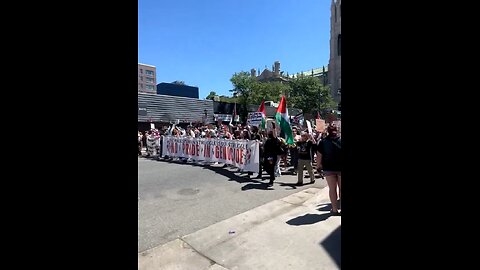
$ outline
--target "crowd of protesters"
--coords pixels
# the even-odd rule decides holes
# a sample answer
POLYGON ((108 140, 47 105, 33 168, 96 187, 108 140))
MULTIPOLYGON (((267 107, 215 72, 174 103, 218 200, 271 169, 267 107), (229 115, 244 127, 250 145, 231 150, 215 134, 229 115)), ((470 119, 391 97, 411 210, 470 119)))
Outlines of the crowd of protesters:
MULTIPOLYGON (((296 126, 292 127, 294 144, 287 144, 283 134, 278 134, 278 128, 268 131, 260 130, 255 126, 239 125, 225 125, 221 124, 216 126, 211 125, 195 126, 189 125, 185 129, 174 124, 160 129, 154 129, 138 134, 138 155, 142 155, 141 151, 146 145, 147 137, 156 139, 164 135, 201 138, 221 138, 233 140, 257 140, 260 144, 260 152, 259 173, 255 178, 261 178, 264 170, 269 176, 269 186, 273 185, 276 177, 281 177, 282 173, 286 173, 288 167, 292 166, 291 173, 298 176, 296 185, 303 186, 304 170, 306 167, 311 184, 315 182, 314 166, 321 178, 325 177, 329 188, 329 194, 332 205, 332 214, 339 215, 337 201, 340 197, 341 191, 341 141, 336 125, 328 125, 324 133, 313 130, 311 134, 306 130, 296 126)), ((179 160, 190 161, 190 159, 179 158, 179 160)))

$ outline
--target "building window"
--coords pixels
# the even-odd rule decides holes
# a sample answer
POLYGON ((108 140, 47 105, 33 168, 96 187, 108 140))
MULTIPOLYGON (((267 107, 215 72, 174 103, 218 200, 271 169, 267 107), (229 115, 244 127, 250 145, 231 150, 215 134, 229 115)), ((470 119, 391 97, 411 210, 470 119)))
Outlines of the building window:
POLYGON ((146 82, 149 83, 153 83, 154 80, 152 79, 154 78, 146 77, 146 82))
POLYGON ((141 81, 143 81, 143 76, 140 76, 141 81))
POLYGON ((140 84, 140 86, 143 90, 143 84, 140 84))
POLYGON ((337 40, 337 48, 338 56, 341 56, 341 34, 339 34, 337 40))
POLYGON ((335 22, 337 22, 337 10, 336 5, 334 9, 336 10, 334 10, 335 18, 335 22))
POLYGON ((140 73, 143 74, 143 69, 140 69, 140 73))
POLYGON ((341 3, 339 7, 340 7, 339 13, 340 18, 341 16, 341 3))
POLYGON ((153 85, 146 85, 146 89, 149 90, 153 90, 154 89, 153 85))
POLYGON ((146 70, 145 73, 148 75, 154 75, 154 72, 150 70, 146 70))

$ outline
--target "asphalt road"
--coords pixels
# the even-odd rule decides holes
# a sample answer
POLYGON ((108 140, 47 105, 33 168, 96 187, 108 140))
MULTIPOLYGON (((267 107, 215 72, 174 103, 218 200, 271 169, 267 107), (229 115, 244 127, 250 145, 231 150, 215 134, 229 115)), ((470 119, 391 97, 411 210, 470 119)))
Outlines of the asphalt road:
MULTIPOLYGON (((264 174, 263 180, 257 179, 249 179, 246 174, 235 173, 236 169, 207 166, 160 161, 138 158, 138 252, 142 252, 213 224, 274 200, 282 198, 291 194, 310 187, 326 187, 325 180, 317 179, 315 184, 309 184, 299 187, 293 185, 298 181, 295 175, 283 175, 275 180, 273 187, 267 188, 268 177, 264 174)), ((304 178, 304 183, 309 183, 309 178, 304 178)))

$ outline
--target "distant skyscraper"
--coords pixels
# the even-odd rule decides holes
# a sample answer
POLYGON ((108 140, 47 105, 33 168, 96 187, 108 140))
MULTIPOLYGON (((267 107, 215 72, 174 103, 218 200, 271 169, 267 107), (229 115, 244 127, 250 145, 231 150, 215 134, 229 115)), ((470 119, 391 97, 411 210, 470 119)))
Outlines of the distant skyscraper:
POLYGON ((154 66, 138 63, 138 92, 151 93, 156 93, 156 67, 154 66))

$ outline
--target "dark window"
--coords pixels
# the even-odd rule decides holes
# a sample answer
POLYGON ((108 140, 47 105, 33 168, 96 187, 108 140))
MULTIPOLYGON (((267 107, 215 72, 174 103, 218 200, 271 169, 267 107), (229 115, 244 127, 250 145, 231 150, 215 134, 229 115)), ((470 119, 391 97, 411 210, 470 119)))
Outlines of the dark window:
POLYGON ((337 22, 337 9, 335 5, 335 11, 334 9, 335 17, 335 22, 337 22))
POLYGON ((340 6, 340 11, 339 14, 340 12, 339 16, 341 17, 341 3, 340 6))
POLYGON ((338 56, 341 56, 341 34, 339 34, 338 37, 337 42, 337 46, 338 56))

